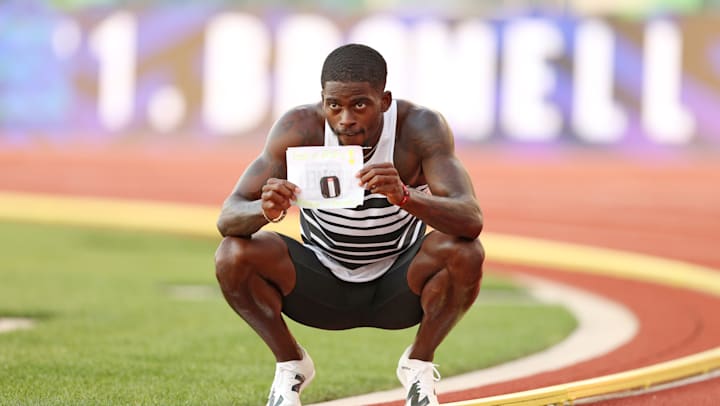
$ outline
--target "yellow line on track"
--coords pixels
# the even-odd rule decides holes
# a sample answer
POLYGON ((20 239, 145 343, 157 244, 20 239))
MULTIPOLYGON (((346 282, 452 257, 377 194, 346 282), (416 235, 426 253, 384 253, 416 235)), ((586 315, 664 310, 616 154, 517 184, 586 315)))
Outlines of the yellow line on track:
POLYGON ((483 238, 488 254, 488 259, 505 263, 512 263, 533 266, 539 266, 567 271, 598 274, 637 280, 690 289, 720 296, 720 272, 710 268, 685 262, 648 255, 597 247, 508 235, 488 234, 488 239, 483 238))
POLYGON ((577 400, 638 389, 645 389, 656 385, 710 372, 720 367, 720 346, 710 350, 673 360, 646 367, 590 379, 525 391, 472 400, 448 403, 443 406, 518 406, 543 405, 572 403, 577 400))
MULTIPOLYGON (((75 197, 9 192, 0 192, 0 219, 53 224, 78 225, 129 230, 141 230, 220 238, 215 226, 220 207, 152 201, 113 199, 90 197, 75 197)), ((299 228, 291 226, 289 221, 268 225, 266 229, 284 232, 290 235, 299 235, 299 228)))
MULTIPOLYGON (((493 233, 484 233, 482 239, 490 261, 528 266, 537 266, 567 271, 606 275, 655 283, 720 296, 720 271, 684 262, 617 250, 493 233)), ((214 226, 220 208, 196 205, 130 200, 62 196, 7 192, 0 192, 0 219, 20 221, 154 231, 220 238, 214 226)), ((448 404, 453 406, 490 405, 539 405, 570 402, 584 398, 651 386, 700 374, 720 368, 720 346, 708 351, 643 368, 581 381, 521 392, 448 404)), ((285 222, 266 226, 267 229, 299 237, 298 216, 290 214, 285 222)))

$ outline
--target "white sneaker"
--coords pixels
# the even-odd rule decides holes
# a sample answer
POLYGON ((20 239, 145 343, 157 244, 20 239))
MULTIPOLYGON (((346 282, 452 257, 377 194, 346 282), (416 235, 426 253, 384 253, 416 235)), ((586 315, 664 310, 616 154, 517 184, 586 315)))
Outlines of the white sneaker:
POLYGON ((302 349, 303 359, 276 363, 276 369, 274 378, 268 399, 267 406, 301 406, 300 398, 300 394, 304 388, 308 386, 315 376, 315 370, 313 361, 304 349, 302 349))
POLYGON ((431 362, 408 358, 412 347, 408 347, 401 357, 398 363, 397 376, 407 392, 405 406, 438 406, 439 404, 434 388, 434 383, 440 380, 440 375, 436 365, 431 362))

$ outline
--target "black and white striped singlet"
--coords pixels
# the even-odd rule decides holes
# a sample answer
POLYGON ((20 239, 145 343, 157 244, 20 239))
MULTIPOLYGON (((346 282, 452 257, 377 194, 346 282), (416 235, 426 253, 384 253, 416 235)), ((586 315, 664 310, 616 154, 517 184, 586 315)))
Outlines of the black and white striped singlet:
MULTIPOLYGON (((391 204, 384 195, 365 192, 364 204, 355 208, 347 209, 301 209, 301 235, 306 246, 314 251, 319 260, 326 266, 340 279, 352 282, 363 282, 375 279, 387 271, 401 253, 424 235, 426 227, 422 221, 397 206, 391 204)), ((392 162, 394 150, 397 110, 394 100, 384 116, 384 124, 382 133, 376 149, 367 164, 373 163, 392 162)), ((325 146, 338 145, 337 137, 326 123, 325 134, 325 146)), ((428 185, 422 185, 415 189, 429 193, 428 185)))

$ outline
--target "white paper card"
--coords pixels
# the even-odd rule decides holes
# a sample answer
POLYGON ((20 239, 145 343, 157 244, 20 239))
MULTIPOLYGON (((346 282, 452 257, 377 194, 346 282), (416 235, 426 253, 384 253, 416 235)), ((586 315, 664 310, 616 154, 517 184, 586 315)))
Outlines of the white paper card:
POLYGON ((295 203, 298 207, 309 208, 352 208, 362 204, 364 200, 364 188, 359 185, 355 175, 363 168, 363 155, 361 146, 338 146, 324 147, 289 147, 286 152, 288 180, 298 186, 301 190, 295 203))

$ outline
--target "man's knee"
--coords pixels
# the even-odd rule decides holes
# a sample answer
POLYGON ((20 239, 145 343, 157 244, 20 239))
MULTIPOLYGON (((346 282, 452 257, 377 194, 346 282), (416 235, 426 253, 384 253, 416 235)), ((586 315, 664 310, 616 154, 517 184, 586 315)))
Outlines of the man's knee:
POLYGON ((230 285, 235 285, 247 279, 248 273, 248 251, 247 246, 251 240, 247 239, 234 237, 225 237, 217 248, 215 255, 215 267, 217 279, 223 289, 230 285))
POLYGON ((470 240, 434 231, 426 238, 419 258, 423 258, 417 263, 424 265, 419 267, 421 276, 428 269, 432 270, 427 277, 442 269, 449 271, 450 282, 466 286, 471 286, 479 283, 482 277, 482 267, 485 256, 484 249, 479 239, 470 240))
POLYGON ((462 239, 456 239, 454 253, 451 258, 448 267, 453 277, 461 281, 470 285, 475 284, 479 284, 482 277, 482 267, 485 256, 485 251, 479 239, 470 240, 462 239))

